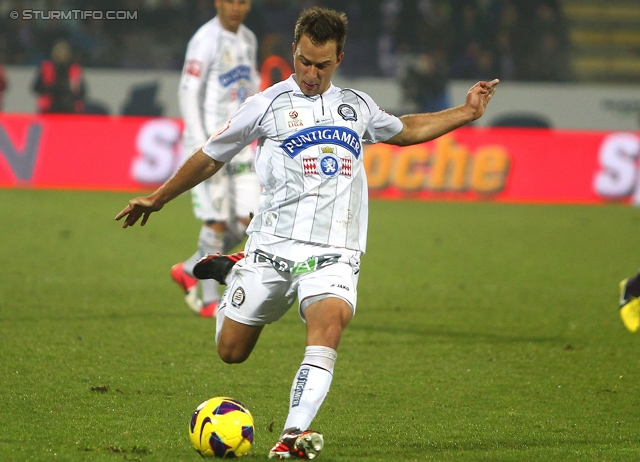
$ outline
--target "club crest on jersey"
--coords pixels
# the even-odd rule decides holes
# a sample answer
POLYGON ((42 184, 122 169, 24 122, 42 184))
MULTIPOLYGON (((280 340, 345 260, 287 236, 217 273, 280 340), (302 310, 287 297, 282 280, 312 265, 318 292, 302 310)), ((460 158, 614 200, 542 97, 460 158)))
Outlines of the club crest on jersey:
POLYGON ((320 155, 317 160, 317 172, 322 178, 329 179, 337 177, 340 173, 340 159, 333 153, 334 149, 329 147, 325 148, 327 151, 320 155))
POLYGON ((321 127, 312 127, 303 129, 296 132, 291 135, 282 142, 280 146, 288 156, 294 158, 303 151, 308 148, 317 145, 336 145, 344 148, 350 152, 358 160, 362 147, 358 134, 350 128, 339 126, 323 126, 321 127))
POLYGON ((351 177, 352 171, 352 163, 350 157, 342 158, 338 157, 335 153, 335 147, 329 146, 321 146, 319 157, 303 157, 303 171, 304 175, 318 175, 325 179, 330 179, 335 178, 340 175, 351 177))
POLYGON ((231 298, 232 305, 236 307, 238 307, 244 303, 245 299, 245 293, 242 287, 238 287, 233 294, 231 298))
POLYGON ((340 116, 346 121, 357 121, 357 114, 354 108, 347 104, 342 104, 338 107, 337 111, 340 116))

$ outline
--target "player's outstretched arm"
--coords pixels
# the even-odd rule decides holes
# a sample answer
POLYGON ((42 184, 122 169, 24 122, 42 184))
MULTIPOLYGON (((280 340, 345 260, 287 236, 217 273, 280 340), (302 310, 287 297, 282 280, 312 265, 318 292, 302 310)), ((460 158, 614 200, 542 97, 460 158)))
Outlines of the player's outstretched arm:
POLYGON ((399 117, 403 124, 403 129, 384 143, 404 146, 421 143, 434 139, 471 122, 481 117, 484 113, 489 102, 494 94, 499 81, 497 78, 489 82, 482 81, 475 84, 467 93, 465 104, 457 107, 433 113, 412 114, 399 117))
POLYGON ((201 149, 194 154, 158 189, 148 196, 134 198, 129 203, 114 219, 119 220, 124 218, 123 229, 132 226, 142 217, 141 226, 145 225, 151 213, 158 211, 168 202, 183 193, 215 174, 225 163, 208 157, 201 149))

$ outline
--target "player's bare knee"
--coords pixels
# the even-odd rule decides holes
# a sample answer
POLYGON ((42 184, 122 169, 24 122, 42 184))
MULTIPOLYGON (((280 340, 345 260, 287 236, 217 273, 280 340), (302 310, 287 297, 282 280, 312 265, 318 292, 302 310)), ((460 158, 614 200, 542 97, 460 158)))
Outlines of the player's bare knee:
POLYGON ((248 326, 226 318, 219 335, 217 339, 217 348, 219 356, 225 363, 232 364, 242 363, 249 357, 255 346, 262 330, 263 326, 248 326))
POLYGON ((218 344, 218 354, 222 361, 228 364, 238 364, 244 362, 250 356, 250 351, 242 350, 244 349, 235 348, 232 346, 228 347, 224 345, 218 344))

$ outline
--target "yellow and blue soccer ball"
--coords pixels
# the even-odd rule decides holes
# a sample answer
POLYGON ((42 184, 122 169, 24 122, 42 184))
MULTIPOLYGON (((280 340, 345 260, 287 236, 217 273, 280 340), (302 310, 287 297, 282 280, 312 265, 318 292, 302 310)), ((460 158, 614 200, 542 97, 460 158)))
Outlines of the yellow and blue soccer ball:
POLYGON ((189 428, 190 439, 195 449, 203 456, 222 458, 238 458, 247 454, 251 447, 254 437, 254 423, 253 418, 246 406, 234 399, 227 397, 214 397, 200 404, 192 416, 189 428))

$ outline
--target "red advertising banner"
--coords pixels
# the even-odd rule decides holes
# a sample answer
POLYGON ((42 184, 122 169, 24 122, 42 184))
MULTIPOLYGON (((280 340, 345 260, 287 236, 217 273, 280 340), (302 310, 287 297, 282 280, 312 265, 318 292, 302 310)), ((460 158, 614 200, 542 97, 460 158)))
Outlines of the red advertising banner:
POLYGON ((182 159, 181 139, 182 123, 177 119, 160 118, 58 115, 0 115, 0 187, 67 188, 81 189, 136 190, 154 187, 163 182, 171 175, 182 159))
MULTIPOLYGON (((375 198, 429 200, 483 200, 511 202, 603 203, 610 200, 640 203, 640 180, 638 160, 640 156, 640 133, 569 131, 562 130, 464 127, 434 141, 414 146, 402 147, 379 144, 366 147, 364 158, 371 196, 375 198)), ((45 116, 0 114, 0 187, 60 188, 120 190, 138 190, 154 188, 168 178, 182 160, 181 120, 165 118, 52 115, 45 116)))

